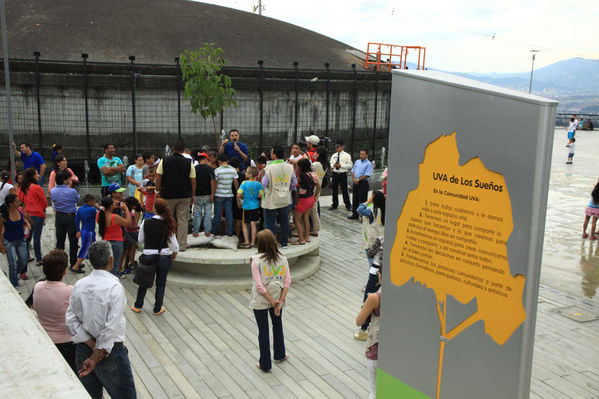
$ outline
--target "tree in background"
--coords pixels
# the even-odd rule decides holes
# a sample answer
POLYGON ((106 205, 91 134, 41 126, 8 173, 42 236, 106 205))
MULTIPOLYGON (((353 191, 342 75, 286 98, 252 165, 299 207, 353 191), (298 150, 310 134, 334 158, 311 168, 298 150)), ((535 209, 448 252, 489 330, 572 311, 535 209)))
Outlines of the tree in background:
POLYGON ((180 57, 180 66, 182 73, 182 77, 185 82, 184 95, 185 99, 190 101, 191 108, 193 113, 199 112, 203 119, 211 118, 214 130, 217 146, 219 142, 219 135, 214 117, 224 109, 233 105, 238 106, 237 102, 234 98, 235 91, 231 86, 231 78, 222 72, 222 67, 226 64, 222 55, 224 51, 220 48, 214 47, 214 43, 205 43, 205 45, 197 51, 186 50, 180 57))

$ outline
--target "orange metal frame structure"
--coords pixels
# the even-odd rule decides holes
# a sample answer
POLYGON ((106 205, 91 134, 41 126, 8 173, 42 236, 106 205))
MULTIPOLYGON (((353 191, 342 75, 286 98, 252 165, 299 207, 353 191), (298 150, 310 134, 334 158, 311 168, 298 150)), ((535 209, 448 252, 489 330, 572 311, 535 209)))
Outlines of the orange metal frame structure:
POLYGON ((417 70, 424 69, 426 53, 426 48, 419 46, 405 46, 389 44, 368 42, 365 65, 366 69, 371 65, 376 66, 376 70, 380 71, 381 67, 390 71, 393 69, 407 69, 407 61, 408 53, 414 51, 418 52, 417 70))

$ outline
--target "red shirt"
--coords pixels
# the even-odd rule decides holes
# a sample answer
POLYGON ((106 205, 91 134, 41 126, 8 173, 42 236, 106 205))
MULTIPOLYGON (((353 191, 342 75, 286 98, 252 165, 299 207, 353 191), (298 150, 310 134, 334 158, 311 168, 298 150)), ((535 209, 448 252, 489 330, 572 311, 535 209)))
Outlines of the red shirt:
POLYGON ((25 212, 31 216, 33 216, 45 218, 45 210, 48 205, 43 189, 38 185, 34 183, 31 183, 25 195, 20 187, 17 193, 19 200, 25 204, 25 212))
POLYGON ((309 155, 311 162, 315 162, 316 160, 315 158, 316 150, 317 149, 313 148, 309 150, 307 150, 307 154, 309 155))

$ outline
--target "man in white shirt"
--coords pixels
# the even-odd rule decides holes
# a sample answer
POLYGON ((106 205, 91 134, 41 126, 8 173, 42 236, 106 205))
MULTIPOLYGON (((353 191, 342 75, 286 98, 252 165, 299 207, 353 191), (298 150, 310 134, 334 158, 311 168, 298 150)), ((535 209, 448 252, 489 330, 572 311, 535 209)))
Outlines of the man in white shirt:
POLYGON ((136 398, 136 391, 127 350, 123 343, 126 335, 125 329, 126 321, 123 313, 126 306, 125 291, 118 278, 110 273, 113 263, 113 256, 110 243, 106 241, 95 241, 88 250, 89 260, 94 269, 90 275, 78 281, 74 287, 66 314, 66 325, 73 337, 73 342, 77 344, 75 359, 81 381, 92 399, 102 399, 104 387, 111 398, 136 398))
POLYGON ((347 183, 347 172, 350 171, 353 165, 350 155, 344 151, 344 143, 341 141, 336 141, 336 152, 331 156, 330 161, 332 176, 331 182, 332 190, 332 205, 328 210, 335 210, 338 206, 338 188, 340 187, 346 209, 350 212, 352 209, 349 197, 347 183))

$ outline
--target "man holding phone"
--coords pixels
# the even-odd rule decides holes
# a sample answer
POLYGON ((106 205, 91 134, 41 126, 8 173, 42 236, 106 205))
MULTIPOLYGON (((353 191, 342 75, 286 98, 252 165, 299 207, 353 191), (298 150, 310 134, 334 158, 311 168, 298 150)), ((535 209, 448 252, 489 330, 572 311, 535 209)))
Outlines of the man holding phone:
POLYGON ((246 144, 239 141, 239 131, 236 129, 231 129, 229 135, 230 133, 229 139, 224 139, 219 149, 219 155, 224 153, 229 157, 229 161, 233 158, 239 158, 241 162, 240 171, 241 172, 245 171, 246 167, 249 166, 250 161, 248 148, 246 144))

